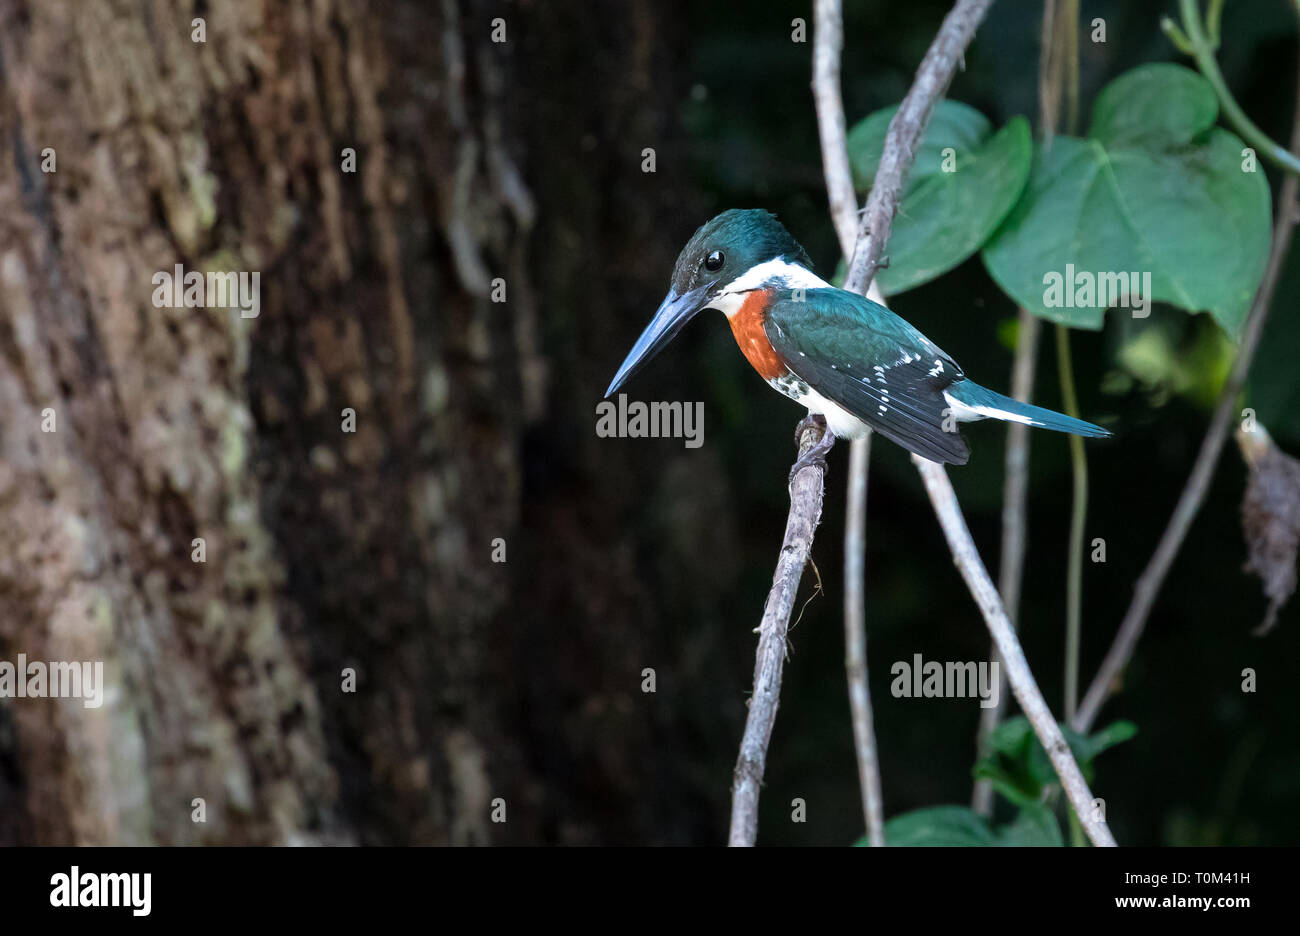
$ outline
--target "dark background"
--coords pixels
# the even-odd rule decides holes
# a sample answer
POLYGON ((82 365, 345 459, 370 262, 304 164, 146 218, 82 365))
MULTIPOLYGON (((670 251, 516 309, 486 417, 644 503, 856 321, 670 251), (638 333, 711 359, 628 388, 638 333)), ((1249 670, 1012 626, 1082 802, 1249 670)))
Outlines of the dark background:
MULTIPOLYGON (((1207 502, 1165 585, 1120 696, 1106 706, 1098 725, 1122 716, 1138 723, 1139 736, 1102 757, 1094 790, 1110 803, 1110 823, 1122 844, 1294 843, 1297 788, 1295 606, 1283 610, 1279 629, 1263 640, 1249 636, 1265 605, 1246 573, 1238 513, 1245 469, 1230 440, 1207 502), (1241 669, 1250 665, 1260 674, 1260 693, 1240 693, 1241 669)), ((677 664, 656 664, 668 693, 718 692, 715 704, 687 703, 694 714, 728 712, 734 737, 743 717, 737 693, 749 684, 753 639, 786 515, 784 479, 797 407, 765 389, 738 354, 727 328, 705 317, 628 389, 632 398, 706 400, 706 452, 683 452, 675 441, 603 441, 602 469, 624 477, 628 465, 652 463, 663 473, 651 496, 632 484, 636 498, 615 520, 660 594, 681 594, 682 565, 706 564, 704 594, 654 621, 681 647, 677 664), (706 540, 684 546, 672 532, 671 481, 716 457, 723 480, 685 479, 710 521, 706 540), (693 672, 681 668, 707 639, 719 660, 693 672)), ((782 3, 693 9, 683 58, 676 62, 683 147, 658 151, 695 211, 652 232, 665 278, 610 308, 624 338, 586 379, 594 400, 663 292, 671 256, 700 220, 730 206, 774 209, 828 274, 839 257, 826 210, 809 76, 809 48, 788 41, 788 16, 808 12, 782 3)), ((970 702, 894 699, 888 692, 892 661, 985 659, 987 634, 955 570, 914 470, 902 450, 879 441, 873 448, 868 504, 867 603, 870 671, 887 817, 915 807, 968 800, 977 708, 970 702)), ((1095 672, 1190 469, 1207 422, 1209 408, 1155 385, 1106 395, 1100 388, 1135 329, 1113 319, 1102 333, 1074 332, 1072 345, 1084 416, 1116 428, 1117 439, 1088 445, 1091 493, 1086 539, 1106 538, 1108 562, 1085 562, 1083 680, 1095 672)), ((824 518, 813 552, 826 592, 810 602, 794 630, 763 800, 762 841, 790 843, 849 842, 861 827, 843 673, 841 550, 847 453, 833 455, 824 518), (789 801, 799 795, 809 802, 807 826, 789 822, 789 801)), ((1049 702, 1059 711, 1062 688, 1065 572, 1070 478, 1065 437, 1041 432, 1032 437, 1029 546, 1021 619, 1026 652, 1049 702)), ((1006 391, 1012 356, 997 335, 1016 311, 975 258, 947 276, 893 300, 891 306, 955 355, 970 375, 1006 391)), ((947 3, 848 4, 845 12, 844 99, 850 122, 902 98, 947 3)), ((1247 112, 1277 140, 1289 133, 1296 34, 1285 3, 1228 4, 1220 64, 1247 112)), ((1037 4, 995 3, 949 93, 1001 124, 1018 113, 1036 123, 1037 4)), ((1081 36, 1082 123, 1098 88, 1132 66, 1177 58, 1157 23, 1175 4, 1084 3, 1081 36), (1089 22, 1098 15, 1107 21, 1107 44, 1088 42, 1089 22)), ((1296 263, 1293 257, 1278 293, 1248 399, 1285 449, 1296 452, 1296 263)), ((968 429, 973 459, 950 473, 986 563, 996 570, 1004 430, 987 422, 968 429)), ((1191 347, 1211 322, 1158 305, 1147 327, 1169 329, 1175 347, 1191 347)), ((1060 407, 1051 331, 1041 345, 1035 399, 1060 407)), ((713 725, 712 776, 724 778, 734 755, 725 730, 713 725)), ((726 783, 713 789, 713 836, 720 836, 726 783)))
MULTIPOLYGON (((718 316, 703 316, 626 389, 634 399, 704 401, 705 441, 597 438, 595 408, 611 376, 666 291, 675 255, 698 225, 725 207, 773 209, 828 276, 839 258, 826 207, 811 90, 811 9, 807 3, 561 2, 33 2, 0 2, 0 410, 0 659, 106 659, 117 693, 104 709, 0 699, 0 843, 718 844, 725 840, 731 776, 752 678, 755 634, 785 525, 792 430, 804 411, 762 385, 718 316), (178 264, 262 271, 262 315, 250 324, 212 310, 153 308, 151 274, 178 264), (215 183, 211 218, 193 210, 203 178, 215 183), (57 436, 38 431, 44 406, 60 412, 57 436), (190 17, 207 17, 208 43, 190 42, 190 17), (339 173, 341 148, 357 149, 359 172, 339 173), (42 147, 58 148, 58 173, 39 171, 42 147), (507 281, 508 302, 489 301, 488 277, 507 281), (190 562, 190 540, 208 538, 208 563, 190 562), (791 43, 792 18, 807 19, 809 43, 791 43), (340 433, 341 408, 356 409, 358 433, 340 433), (358 692, 340 693, 342 668, 357 670, 358 692), (505 18, 508 42, 490 42, 492 18, 505 18), (641 693, 643 668, 657 671, 657 693, 641 693), (192 821, 192 798, 208 801, 207 822, 192 821), (492 563, 493 539, 507 541, 508 562, 492 563), (494 798, 509 807, 505 824, 489 821, 494 798), (641 172, 643 148, 656 149, 656 172, 641 172)), ((1265 639, 1250 636, 1267 605, 1245 562, 1238 512, 1246 472, 1230 439, 1205 505, 1161 593, 1123 687, 1098 720, 1132 719, 1139 735, 1100 758, 1093 786, 1121 845, 1284 844, 1300 841, 1296 602, 1265 639), (1258 671, 1258 693, 1240 692, 1242 668, 1258 671)), ((1086 540, 1106 539, 1107 563, 1084 563, 1083 683, 1091 679, 1192 466, 1227 354, 1209 318, 1157 307, 1146 324, 1112 320, 1071 340, 1083 415, 1116 431, 1088 447, 1091 493, 1086 540), (1165 377, 1131 373, 1123 350, 1149 329, 1166 338, 1165 377)), ((973 701, 894 699, 888 692, 893 661, 986 659, 989 641, 905 452, 879 441, 872 452, 867 531, 868 649, 887 818, 917 807, 970 802, 978 709, 973 701)), ((761 844, 850 844, 863 833, 843 668, 841 548, 847 449, 832 452, 824 518, 813 551, 824 593, 805 575, 762 799, 761 844), (807 801, 807 823, 789 821, 794 797, 807 801)), ((1028 558, 1020 618, 1026 653, 1048 701, 1060 711, 1070 474, 1065 436, 1032 436, 1028 558)), ((1013 309, 976 260, 890 303, 983 384, 1009 390, 1013 309)), ((849 123, 900 100, 949 3, 847 2, 843 86, 849 123)), ((1243 108, 1275 140, 1289 139, 1298 30, 1284 0, 1242 0, 1226 8, 1220 63, 1243 108)), ((1020 113, 1036 124, 1040 4, 1000 0, 979 32, 949 93, 1000 124, 1020 113)), ((1157 24, 1176 4, 1084 1, 1080 37, 1082 125, 1098 88, 1137 64, 1179 59, 1157 24), (1089 42, 1092 18, 1107 20, 1107 43, 1089 42)), ((1285 450, 1300 454, 1300 260, 1292 253, 1246 399, 1285 450)), ((1005 429, 986 422, 967 428, 972 462, 950 472, 985 562, 997 564, 1005 429)), ((1034 399, 1060 406, 1050 330, 1043 340, 1034 399)))

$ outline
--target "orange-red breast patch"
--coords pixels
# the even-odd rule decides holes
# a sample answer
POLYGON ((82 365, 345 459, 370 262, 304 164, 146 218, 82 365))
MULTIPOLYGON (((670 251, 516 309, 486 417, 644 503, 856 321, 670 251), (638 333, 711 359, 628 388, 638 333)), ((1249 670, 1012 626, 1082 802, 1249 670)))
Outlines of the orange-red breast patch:
POLYGON ((773 348, 766 335, 763 323, 766 307, 771 297, 769 291, 755 290, 747 296, 738 311, 729 319, 733 334, 743 354, 756 371, 765 379, 769 380, 784 375, 786 368, 785 363, 773 348))

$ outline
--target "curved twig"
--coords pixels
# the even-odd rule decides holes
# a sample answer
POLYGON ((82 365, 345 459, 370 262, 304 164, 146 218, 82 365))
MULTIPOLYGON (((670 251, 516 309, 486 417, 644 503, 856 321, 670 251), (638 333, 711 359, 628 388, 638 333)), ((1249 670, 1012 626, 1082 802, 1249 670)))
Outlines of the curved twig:
MULTIPOLYGON (((1289 174, 1300 174, 1300 158, 1268 137, 1244 112, 1233 96, 1217 64, 1215 54, 1218 43, 1218 15, 1223 4, 1212 2, 1209 23, 1202 23, 1197 0, 1180 0, 1180 12, 1183 24, 1182 30, 1169 18, 1164 18, 1161 23, 1162 29, 1180 50, 1194 59, 1200 72, 1212 85, 1226 119, 1256 151, 1289 174)), ((1293 140, 1292 150, 1297 149, 1293 140)))

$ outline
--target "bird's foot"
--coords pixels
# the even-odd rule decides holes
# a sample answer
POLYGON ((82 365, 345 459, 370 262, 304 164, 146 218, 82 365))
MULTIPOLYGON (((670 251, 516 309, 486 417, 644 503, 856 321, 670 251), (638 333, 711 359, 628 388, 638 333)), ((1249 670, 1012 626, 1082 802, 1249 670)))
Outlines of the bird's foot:
POLYGON ((815 427, 819 427, 825 432, 827 428, 825 417, 820 414, 814 414, 810 412, 796 425, 794 436, 794 444, 797 450, 801 445, 803 433, 810 428, 815 427))
POLYGON ((827 425, 823 416, 818 414, 809 414, 796 426, 795 441, 796 445, 801 444, 803 433, 812 426, 820 427, 823 432, 821 439, 798 457, 791 469, 788 478, 788 485, 792 486, 795 475, 805 467, 817 465, 825 475, 827 468, 825 456, 832 448, 836 440, 835 434, 827 425))

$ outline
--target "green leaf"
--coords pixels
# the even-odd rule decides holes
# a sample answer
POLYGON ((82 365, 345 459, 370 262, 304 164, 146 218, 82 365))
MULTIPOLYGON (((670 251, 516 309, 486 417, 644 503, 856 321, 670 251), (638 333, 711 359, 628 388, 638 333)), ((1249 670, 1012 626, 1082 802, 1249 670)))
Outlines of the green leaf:
MULTIPOLYGON (((1057 821, 1051 811, 1041 803, 1032 802, 1023 806, 1014 822, 995 830, 991 829, 988 822, 966 806, 943 806, 918 809, 895 817, 886 823, 885 836, 888 846, 1063 846, 1063 841, 1057 821)), ((864 836, 855 845, 866 845, 868 840, 864 836)))
MULTIPOLYGON (((1059 782, 1049 757, 1034 733, 1027 719, 1022 714, 1000 723, 990 735, 990 751, 976 763, 973 773, 977 779, 988 779, 997 791, 1011 802, 1023 808, 1038 804, 1046 787, 1059 782)), ((1119 721, 1087 738, 1063 723, 1059 726, 1085 778, 1091 782, 1095 757, 1109 748, 1133 737, 1137 732, 1136 724, 1126 721, 1119 721)))
POLYGON ((1085 742, 1087 750, 1085 757, 1087 761, 1092 761, 1102 752, 1135 736, 1138 730, 1135 723, 1125 720, 1120 720, 1111 724, 1088 737, 1085 742))
MULTIPOLYGON (((986 242, 1016 203, 1024 189, 1032 160, 1032 142, 1028 123, 1018 116, 995 134, 985 117, 962 103, 941 101, 921 143, 886 249, 890 264, 877 273, 881 290, 892 296, 934 279, 966 260, 986 242)), ((849 151, 857 185, 866 189, 875 176, 889 120, 897 107, 867 116, 849 135, 849 151)))
POLYGON ((1136 68, 1115 79, 1100 92, 1094 104, 1093 122, 1087 135, 1109 149, 1143 145, 1186 144, 1216 123, 1218 106, 1213 89, 1199 74, 1179 65, 1168 63, 1159 63, 1136 68))
POLYGON ((990 753, 978 762, 975 769, 976 778, 989 778, 1000 793, 1018 805, 1032 804, 1040 799, 1044 787, 1056 781, 1055 772, 1044 750, 1034 734, 1031 726, 1025 716, 1016 716, 999 724, 990 735, 990 753))
POLYGON ((889 846, 986 846, 996 844, 997 839, 984 819, 966 806, 940 806, 916 810, 897 816, 885 823, 885 839, 889 846))
POLYGON ((1012 299, 1041 317, 1075 327, 1100 329, 1106 307, 1097 300, 1102 287, 1115 288, 1114 274, 1135 274, 1149 301, 1168 302, 1189 311, 1209 311, 1226 333, 1237 336, 1266 264, 1271 235, 1268 185, 1262 171, 1243 171, 1243 143, 1235 135, 1212 126, 1218 107, 1205 79, 1180 66, 1165 64, 1140 67, 1120 77, 1098 95, 1090 138, 1056 137, 1049 151, 1036 146, 1030 177, 1023 196, 985 247, 982 256, 990 275, 1012 299), (1092 295, 1078 292, 1090 280, 1092 295))
POLYGON ((996 725, 990 736, 990 744, 994 750, 1012 757, 1018 757, 1030 742, 1033 736, 1032 727, 1025 716, 1019 715, 1006 720, 996 725))
POLYGON ((995 757, 983 759, 976 764, 973 773, 974 779, 987 779, 991 784, 995 791, 1012 803, 1021 807, 1039 802, 1041 795, 1041 787, 1023 774, 1018 775, 1002 768, 995 757))
MULTIPOLYGON (((959 155, 977 150, 992 132, 992 125, 979 111, 957 101, 942 99, 937 104, 927 127, 909 175, 905 196, 927 179, 941 173, 945 149, 952 148, 959 155)), ((889 124, 899 107, 893 106, 874 112, 862 120, 849 131, 846 142, 855 186, 861 191, 869 189, 878 168, 889 124)))
POLYGON ((998 830, 998 844, 1004 846, 1060 847, 1065 844, 1056 818, 1048 808, 1040 803, 1034 803, 1023 807, 1014 822, 998 830))

